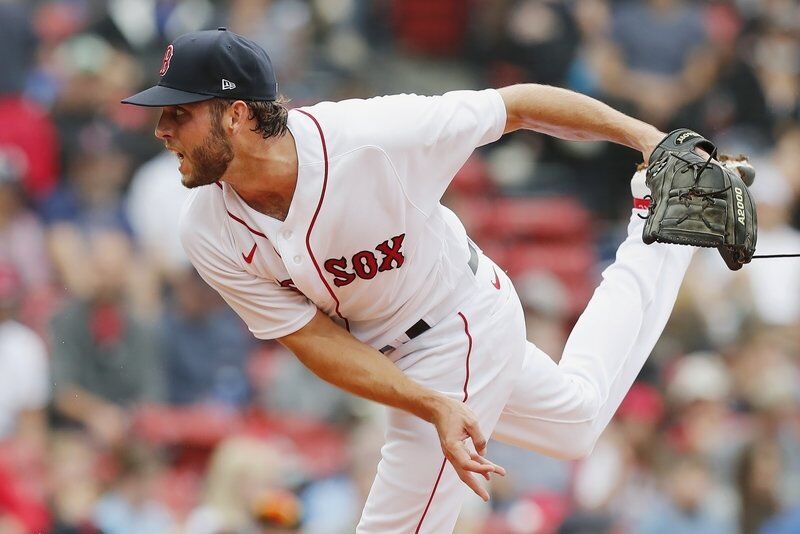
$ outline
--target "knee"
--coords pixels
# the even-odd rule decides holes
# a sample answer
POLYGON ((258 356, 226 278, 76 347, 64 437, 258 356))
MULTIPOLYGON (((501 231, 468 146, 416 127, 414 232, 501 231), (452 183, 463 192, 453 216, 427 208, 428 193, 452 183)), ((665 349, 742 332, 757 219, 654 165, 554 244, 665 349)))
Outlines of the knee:
POLYGON ((562 460, 577 460, 587 457, 592 451, 603 429, 598 420, 603 400, 597 391, 588 381, 582 380, 576 376, 573 381, 580 393, 575 396, 576 401, 571 410, 571 417, 563 421, 559 446, 558 455, 562 460))

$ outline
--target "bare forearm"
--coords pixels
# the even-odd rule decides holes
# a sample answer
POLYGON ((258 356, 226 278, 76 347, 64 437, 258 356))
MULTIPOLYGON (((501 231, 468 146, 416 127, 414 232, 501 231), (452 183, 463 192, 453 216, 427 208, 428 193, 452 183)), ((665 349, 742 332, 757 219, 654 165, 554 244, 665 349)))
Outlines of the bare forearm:
POLYGON ((485 501, 489 499, 489 493, 477 482, 476 473, 488 479, 491 473, 505 475, 504 469, 485 459, 486 439, 480 431, 478 418, 466 404, 419 385, 407 377, 379 352, 361 342, 331 321, 324 313, 317 312, 316 316, 305 326, 298 331, 278 340, 296 355, 301 362, 322 379, 353 394, 411 413, 433 424, 437 431, 445 458, 451 463, 460 479, 485 501), (466 445, 467 439, 471 439, 477 454, 470 452, 466 445))
POLYGON ((360 397, 409 412, 431 423, 445 401, 442 395, 412 381, 384 356, 337 326, 325 315, 319 312, 310 324, 297 333, 282 338, 280 342, 292 351, 302 363, 320 378, 331 384, 360 397))
POLYGON ((592 141, 598 140, 609 141, 641 151, 645 156, 649 155, 655 145, 664 137, 663 133, 653 126, 624 114, 593 98, 564 89, 548 86, 532 84, 521 84, 503 88, 499 90, 507 108, 507 118, 506 132, 522 129, 528 129, 554 136, 562 139, 592 141))
POLYGON ((65 415, 80 422, 88 422, 92 416, 109 406, 109 403, 81 388, 74 386, 67 386, 57 390, 54 399, 56 408, 65 415))

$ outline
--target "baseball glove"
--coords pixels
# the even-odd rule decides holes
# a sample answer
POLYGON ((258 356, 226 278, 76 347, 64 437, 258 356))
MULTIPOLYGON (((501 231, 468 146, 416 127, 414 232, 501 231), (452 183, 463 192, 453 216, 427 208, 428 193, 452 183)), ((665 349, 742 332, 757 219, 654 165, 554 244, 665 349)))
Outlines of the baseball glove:
POLYGON ((743 173, 732 163, 722 164, 716 160, 717 150, 713 143, 689 129, 678 129, 666 136, 657 146, 649 158, 646 176, 646 184, 651 192, 649 212, 643 232, 643 241, 648 244, 657 242, 717 248, 726 264, 732 270, 738 270, 754 256, 757 234, 757 223, 755 207, 745 181, 751 183, 755 175, 750 166, 743 173), (701 149, 707 153, 707 157, 700 155, 695 149, 701 149))

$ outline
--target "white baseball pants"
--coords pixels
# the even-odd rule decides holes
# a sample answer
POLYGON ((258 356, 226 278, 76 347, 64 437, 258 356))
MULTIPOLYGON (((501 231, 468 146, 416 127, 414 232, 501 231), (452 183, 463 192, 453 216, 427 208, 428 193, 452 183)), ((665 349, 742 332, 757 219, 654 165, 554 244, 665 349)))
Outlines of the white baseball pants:
MULTIPOLYGON (((522 307, 508 277, 483 255, 476 276, 476 293, 458 311, 418 337, 399 347, 390 356, 409 377, 424 385, 467 403, 477 416, 485 436, 566 460, 586 456, 612 417, 656 343, 671 312, 694 248, 659 244, 645 245, 641 240, 643 221, 632 215, 627 238, 618 249, 616 261, 603 272, 603 279, 570 335, 559 365, 526 339, 522 307), (500 279, 500 290, 494 287, 495 271, 500 279)), ((434 426, 400 410, 390 409, 385 443, 377 473, 356 532, 363 534, 451 533, 468 490, 443 456, 434 426)))

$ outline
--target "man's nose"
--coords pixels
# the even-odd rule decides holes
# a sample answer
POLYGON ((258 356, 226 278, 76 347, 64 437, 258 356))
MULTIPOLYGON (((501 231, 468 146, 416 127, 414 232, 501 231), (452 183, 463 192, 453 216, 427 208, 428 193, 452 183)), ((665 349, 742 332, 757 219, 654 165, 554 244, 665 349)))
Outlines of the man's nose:
POLYGON ((158 139, 163 140, 171 136, 171 128, 168 120, 163 112, 162 113, 157 123, 154 134, 158 139))

